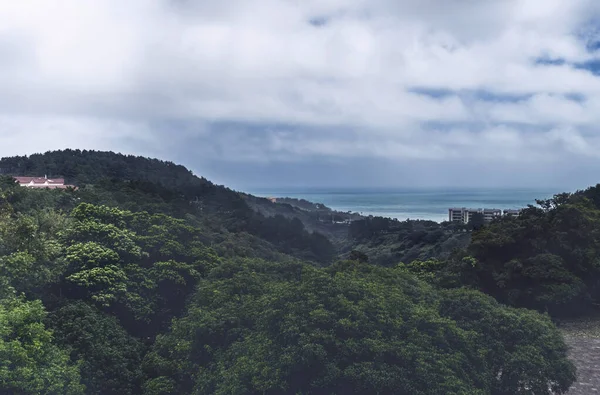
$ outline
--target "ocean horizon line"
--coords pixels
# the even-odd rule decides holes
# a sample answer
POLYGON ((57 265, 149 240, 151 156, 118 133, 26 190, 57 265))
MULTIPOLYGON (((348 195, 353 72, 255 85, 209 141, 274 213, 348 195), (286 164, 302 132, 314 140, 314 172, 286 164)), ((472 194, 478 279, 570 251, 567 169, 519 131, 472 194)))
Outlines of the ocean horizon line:
POLYGON ((402 220, 409 219, 441 222, 449 219, 448 209, 458 207, 478 209, 520 209, 532 205, 536 205, 536 200, 549 198, 558 193, 565 192, 557 189, 534 188, 463 188, 443 189, 439 188, 383 189, 358 188, 354 189, 332 189, 316 188, 312 189, 297 187, 290 189, 280 187, 249 192, 257 196, 265 197, 303 199, 313 203, 320 203, 336 211, 357 213, 367 216, 371 215, 402 220))
POLYGON ((440 186, 432 187, 318 187, 303 187, 295 186, 287 187, 278 186, 274 187, 267 187, 247 188, 240 191, 251 194, 260 193, 262 194, 267 193, 291 192, 296 193, 317 193, 321 192, 328 193, 349 193, 372 192, 383 193, 406 192, 417 192, 421 191, 434 192, 498 191, 539 191, 559 193, 568 192, 573 192, 586 188, 548 187, 444 187, 440 186))

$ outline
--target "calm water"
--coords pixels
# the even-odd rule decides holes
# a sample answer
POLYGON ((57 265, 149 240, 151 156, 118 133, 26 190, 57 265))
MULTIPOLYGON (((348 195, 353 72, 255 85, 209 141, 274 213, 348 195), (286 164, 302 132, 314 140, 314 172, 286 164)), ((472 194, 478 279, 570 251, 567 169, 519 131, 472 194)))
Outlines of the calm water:
POLYGON ((448 208, 453 207, 513 209, 525 207, 529 204, 535 204, 535 199, 547 198, 564 191, 558 187, 556 190, 542 189, 407 189, 403 190, 343 189, 330 190, 320 189, 278 189, 249 191, 254 195, 265 197, 283 197, 300 198, 317 203, 322 203, 334 210, 358 212, 363 214, 403 219, 423 219, 441 221, 448 219, 448 208))

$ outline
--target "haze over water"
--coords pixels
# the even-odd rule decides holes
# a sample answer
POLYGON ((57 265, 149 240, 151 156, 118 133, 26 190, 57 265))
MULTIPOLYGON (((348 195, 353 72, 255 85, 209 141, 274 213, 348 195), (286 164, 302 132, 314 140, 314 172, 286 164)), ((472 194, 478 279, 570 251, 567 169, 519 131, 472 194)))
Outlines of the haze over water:
POLYGON ((440 222, 448 219, 448 208, 453 207, 484 208, 513 209, 523 208, 530 204, 535 204, 535 199, 542 199, 550 197, 557 193, 564 192, 564 189, 516 188, 493 189, 487 188, 452 189, 444 188, 386 189, 342 189, 302 188, 258 190, 250 192, 257 196, 266 197, 288 197, 307 200, 316 203, 322 203, 335 210, 358 212, 364 215, 370 215, 396 218, 400 220, 411 219, 418 219, 431 220, 440 222))

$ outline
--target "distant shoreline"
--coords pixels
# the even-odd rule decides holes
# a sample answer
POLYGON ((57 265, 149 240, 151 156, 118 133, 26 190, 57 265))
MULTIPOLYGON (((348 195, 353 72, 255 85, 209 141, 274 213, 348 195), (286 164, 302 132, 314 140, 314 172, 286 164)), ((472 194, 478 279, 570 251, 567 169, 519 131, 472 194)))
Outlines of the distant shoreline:
POLYGON ((258 189, 247 192, 259 197, 302 199, 315 204, 320 203, 333 210, 341 212, 352 212, 366 216, 370 215, 396 219, 403 221, 407 219, 432 221, 440 223, 448 220, 448 209, 454 207, 513 209, 521 209, 530 204, 535 204, 535 200, 548 198, 563 191, 534 188, 438 188, 368 189, 364 188, 348 189, 333 188, 329 190, 321 188, 296 188, 290 189, 274 188, 269 190, 265 189, 258 189))

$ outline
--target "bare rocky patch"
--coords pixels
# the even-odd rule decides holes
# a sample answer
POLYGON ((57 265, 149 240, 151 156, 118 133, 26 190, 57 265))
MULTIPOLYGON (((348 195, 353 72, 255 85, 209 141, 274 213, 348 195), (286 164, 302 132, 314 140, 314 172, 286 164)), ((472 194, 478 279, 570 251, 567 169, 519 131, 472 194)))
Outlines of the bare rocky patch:
POLYGON ((570 348, 569 355, 571 359, 575 364, 577 368, 577 381, 571 388, 568 393, 570 395, 581 395, 600 394, 600 316, 592 319, 588 319, 561 323, 560 327, 570 348))

